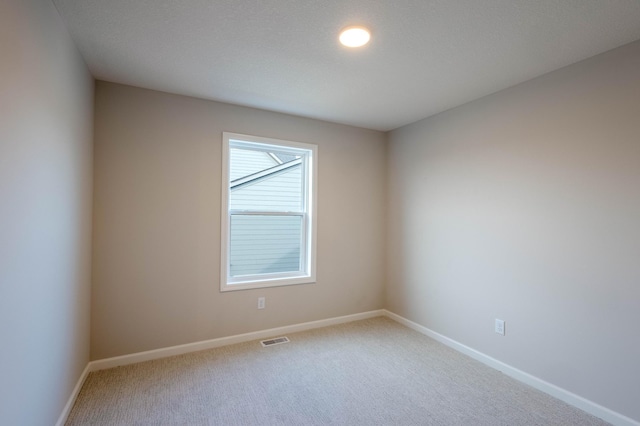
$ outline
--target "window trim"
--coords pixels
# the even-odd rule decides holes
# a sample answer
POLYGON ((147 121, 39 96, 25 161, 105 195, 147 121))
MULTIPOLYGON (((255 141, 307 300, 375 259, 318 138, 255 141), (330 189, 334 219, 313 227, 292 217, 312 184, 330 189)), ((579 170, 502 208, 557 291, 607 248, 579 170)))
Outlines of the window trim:
POLYGON ((291 141, 227 132, 223 132, 221 179, 221 241, 220 292, 311 283, 316 282, 317 202, 317 145, 291 141), (301 246, 301 258, 304 263, 304 271, 256 275, 252 278, 240 279, 231 279, 229 263, 230 243, 230 226, 232 214, 263 215, 300 215, 300 212, 288 212, 248 210, 229 210, 230 192, 230 145, 237 147, 242 147, 244 141, 249 149, 256 150, 256 145, 264 145, 264 152, 274 152, 273 146, 279 152, 300 155, 299 149, 308 151, 306 155, 307 161, 302 161, 305 204, 303 223, 303 230, 307 243, 301 246))

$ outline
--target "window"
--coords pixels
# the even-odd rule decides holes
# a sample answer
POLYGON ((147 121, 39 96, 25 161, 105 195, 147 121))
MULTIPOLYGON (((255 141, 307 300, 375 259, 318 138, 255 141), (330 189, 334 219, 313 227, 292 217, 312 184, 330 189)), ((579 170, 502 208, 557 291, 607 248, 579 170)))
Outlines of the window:
POLYGON ((226 291, 315 282, 315 229, 317 145, 307 144, 224 132, 223 137, 221 256, 221 291, 226 291))

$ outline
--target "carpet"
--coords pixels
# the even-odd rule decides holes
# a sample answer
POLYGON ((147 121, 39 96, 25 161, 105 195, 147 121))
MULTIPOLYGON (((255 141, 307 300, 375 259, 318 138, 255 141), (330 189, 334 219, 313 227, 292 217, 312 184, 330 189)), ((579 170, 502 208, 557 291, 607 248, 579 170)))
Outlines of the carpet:
POLYGON ((365 320, 297 333, 289 334, 290 343, 263 348, 258 341, 244 343, 90 373, 68 418, 66 425, 417 425, 604 425, 608 423, 509 377, 425 336, 384 317, 365 320))

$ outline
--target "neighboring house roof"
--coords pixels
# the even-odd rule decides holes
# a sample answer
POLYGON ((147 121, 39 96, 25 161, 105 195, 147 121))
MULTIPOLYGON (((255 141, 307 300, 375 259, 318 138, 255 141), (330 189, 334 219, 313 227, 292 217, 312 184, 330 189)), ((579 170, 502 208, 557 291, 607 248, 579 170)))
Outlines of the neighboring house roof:
POLYGON ((295 167, 300 165, 302 160, 293 156, 282 156, 285 157, 290 157, 294 160, 279 164, 275 166, 234 180, 230 182, 230 189, 234 190, 246 185, 252 184, 264 180, 268 179, 279 174, 287 171, 295 167))
POLYGON ((271 157, 275 159, 279 164, 287 163, 296 159, 297 157, 293 155, 290 155, 278 153, 268 153, 271 157))
POLYGON ((276 152, 269 152, 239 148, 231 148, 231 162, 232 166, 231 175, 230 189, 233 190, 271 178, 293 169, 301 164, 301 160, 299 156, 276 152))

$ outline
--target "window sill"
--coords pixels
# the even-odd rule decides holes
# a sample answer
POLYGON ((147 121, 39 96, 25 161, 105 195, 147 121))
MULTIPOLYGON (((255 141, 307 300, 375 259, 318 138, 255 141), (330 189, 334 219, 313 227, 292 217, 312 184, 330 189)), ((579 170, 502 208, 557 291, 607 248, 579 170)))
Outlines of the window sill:
POLYGON ((315 276, 301 276, 299 277, 283 278, 269 279, 249 280, 230 283, 223 283, 220 290, 221 292, 245 290, 261 288, 276 287, 294 285, 315 283, 316 281, 315 276))

